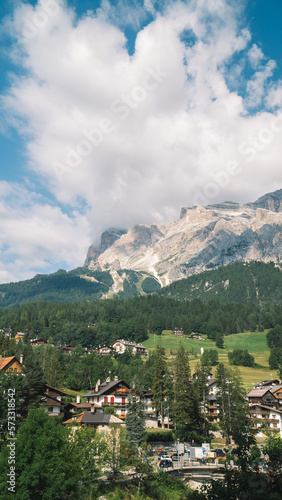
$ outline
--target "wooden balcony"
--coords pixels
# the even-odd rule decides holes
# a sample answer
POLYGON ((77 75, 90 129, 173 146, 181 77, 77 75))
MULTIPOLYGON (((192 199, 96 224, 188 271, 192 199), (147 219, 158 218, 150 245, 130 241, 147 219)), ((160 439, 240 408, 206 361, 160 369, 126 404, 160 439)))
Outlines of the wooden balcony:
POLYGON ((113 407, 122 408, 126 408, 127 404, 126 402, 122 403, 123 402, 103 402, 101 403, 102 407, 113 407))

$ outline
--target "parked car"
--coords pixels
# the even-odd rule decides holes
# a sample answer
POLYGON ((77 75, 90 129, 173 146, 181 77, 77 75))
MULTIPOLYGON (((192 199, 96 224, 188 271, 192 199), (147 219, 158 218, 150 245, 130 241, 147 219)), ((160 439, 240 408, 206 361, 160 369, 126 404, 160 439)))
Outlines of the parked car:
POLYGON ((164 454, 160 454, 159 456, 159 460, 167 460, 165 459, 171 460, 171 457, 168 455, 164 454))
POLYGON ((159 468, 160 467, 164 468, 173 467, 173 463, 171 459, 169 458, 165 458, 167 459, 162 459, 159 464, 159 468))
POLYGON ((175 454, 173 455, 172 455, 171 459, 174 461, 178 461, 180 459, 180 455, 175 454))

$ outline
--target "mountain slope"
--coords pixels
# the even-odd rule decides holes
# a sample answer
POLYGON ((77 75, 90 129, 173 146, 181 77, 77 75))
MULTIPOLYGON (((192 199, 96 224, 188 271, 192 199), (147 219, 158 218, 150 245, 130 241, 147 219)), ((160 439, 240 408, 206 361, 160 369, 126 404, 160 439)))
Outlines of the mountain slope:
POLYGON ((113 280, 108 272, 92 272, 87 268, 78 268, 69 272, 61 270, 49 275, 37 275, 32 279, 19 282, 0 285, 0 308, 12 307, 34 301, 82 302, 89 300, 95 300, 101 298, 103 294, 108 292, 110 288, 113 284, 113 280))
POLYGON ((279 262, 282 256, 282 189, 273 193, 269 193, 255 202, 240 207, 237 203, 229 202, 201 207, 183 208, 179 219, 167 225, 137 225, 115 240, 108 248, 91 259, 89 250, 87 264, 91 270, 107 270, 111 273, 125 269, 149 274, 163 286, 191 275, 239 261, 279 262))
POLYGON ((281 267, 276 266, 272 263, 266 264, 259 262, 254 262, 246 263, 238 262, 213 270, 204 272, 175 282, 168 286, 161 289, 158 293, 163 296, 181 300, 191 300, 199 297, 204 302, 215 299, 222 303, 229 303, 233 302, 237 303, 270 304, 282 304, 282 274, 281 267))

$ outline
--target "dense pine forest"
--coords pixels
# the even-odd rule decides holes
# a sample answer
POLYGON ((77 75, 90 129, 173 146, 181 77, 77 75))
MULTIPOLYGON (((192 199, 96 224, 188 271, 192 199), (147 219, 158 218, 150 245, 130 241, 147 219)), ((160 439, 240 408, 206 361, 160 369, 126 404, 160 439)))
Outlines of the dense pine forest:
POLYGON ((120 338, 125 338, 130 341, 141 342, 148 338, 148 331, 159 335, 164 329, 182 328, 185 334, 196 332, 206 334, 210 339, 215 340, 217 335, 228 335, 246 330, 251 331, 270 329, 282 322, 282 305, 264 306, 248 304, 231 303, 223 304, 215 300, 204 303, 198 299, 190 301, 184 301, 151 295, 141 297, 136 297, 125 301, 118 298, 92 302, 67 304, 48 302, 35 302, 9 309, 0 310, 0 328, 10 327, 14 332, 19 331, 25 332, 28 338, 40 337, 46 340, 52 338, 53 342, 60 344, 69 343, 74 346, 80 344, 85 347, 95 346, 111 343, 120 338))

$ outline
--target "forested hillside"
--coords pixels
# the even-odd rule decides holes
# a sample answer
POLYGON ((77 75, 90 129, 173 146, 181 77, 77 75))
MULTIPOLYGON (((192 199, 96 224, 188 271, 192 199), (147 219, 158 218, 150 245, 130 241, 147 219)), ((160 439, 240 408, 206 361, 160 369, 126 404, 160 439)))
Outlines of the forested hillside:
POLYGON ((189 334, 193 331, 206 334, 211 339, 215 340, 225 335, 246 330, 251 331, 273 328, 276 324, 282 324, 282 305, 264 306, 234 303, 222 304, 214 300, 204 303, 198 299, 190 301, 183 301, 152 295, 142 297, 136 297, 126 301, 118 298, 91 302, 66 304, 47 302, 36 302, 27 304, 11 309, 0 310, 0 328, 10 327, 14 332, 19 331, 26 332, 29 339, 39 336, 47 340, 51 337, 55 343, 69 343, 73 345, 96 346, 100 344, 111 343, 120 338, 140 342, 148 338, 148 331, 160 334, 162 330, 169 330, 176 327, 182 328, 185 334, 189 334))
POLYGON ((61 270, 49 275, 37 275, 32 279, 24 281, 0 285, 0 307, 12 307, 29 302, 36 301, 79 302, 99 299, 103 294, 107 292, 113 283, 109 272, 92 271, 86 268, 78 268, 68 272, 61 270))
POLYGON ((239 303, 268 304, 282 304, 282 273, 280 268, 271 263, 267 264, 255 261, 248 263, 240 262, 221 267, 217 269, 194 275, 188 278, 175 282, 159 291, 162 296, 176 298, 180 300, 190 300, 194 298, 199 298, 204 301, 208 301, 215 298, 220 302, 224 303, 233 302, 239 303))
MULTIPOLYGON (((173 283, 169 286, 161 289, 157 280, 151 276, 131 270, 117 270, 117 276, 122 277, 121 286, 116 295, 121 298, 128 299, 135 296, 156 293, 166 297, 170 297, 182 300, 190 300, 198 297, 204 302, 215 299, 222 303, 234 302, 239 303, 266 304, 282 304, 282 271, 272 263, 266 264, 259 262, 245 263, 241 262, 221 267, 215 270, 207 271, 173 283)), ((25 281, 0 285, 0 308, 10 308, 30 302, 40 301, 63 302, 81 302, 97 300, 109 292, 113 295, 112 286, 114 282, 110 272, 92 271, 85 267, 68 272, 61 270, 49 275, 37 275, 33 278, 25 281)))

